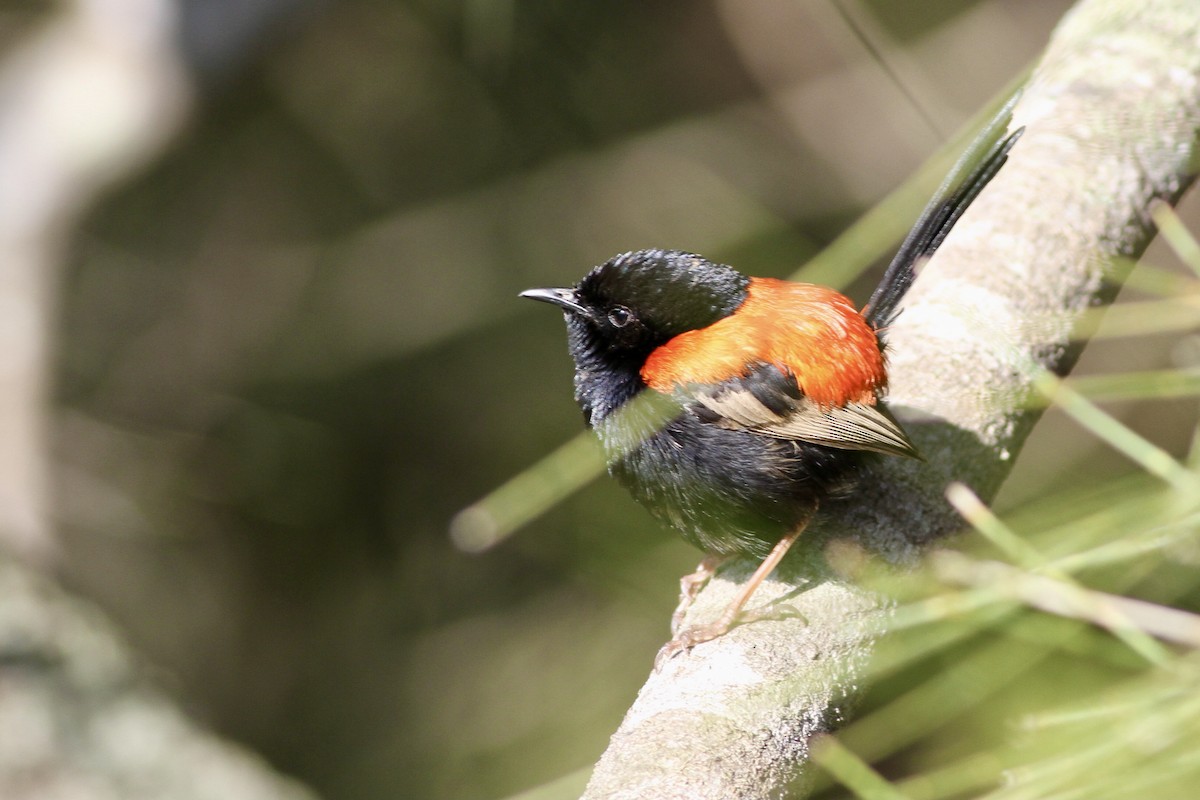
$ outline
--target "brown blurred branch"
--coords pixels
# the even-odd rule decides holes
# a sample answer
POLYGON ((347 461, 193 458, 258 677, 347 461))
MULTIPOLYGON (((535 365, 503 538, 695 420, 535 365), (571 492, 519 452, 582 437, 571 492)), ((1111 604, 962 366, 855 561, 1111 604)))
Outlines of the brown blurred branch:
POLYGON ((0 289, 5 357, 0 363, 0 544, 26 557, 50 558, 54 547, 47 520, 46 471, 47 340, 57 268, 74 222, 108 186, 127 177, 158 152, 181 123, 190 91, 174 52, 174 3, 170 0, 121 0, 117 3, 77 0, 65 4, 0 63, 0 289))
POLYGON ((4 346, 0 367, 0 796, 15 800, 39 798, 308 798, 307 790, 275 773, 259 760, 194 725, 148 684, 126 647, 97 613, 67 596, 45 578, 10 559, 10 553, 43 564, 54 557, 45 475, 48 462, 45 432, 51 352, 48 342, 56 273, 76 221, 107 187, 126 179, 158 152, 178 129, 189 104, 189 87, 175 50, 174 3, 170 0, 76 0, 64 4, 0 64, 0 291, 0 317, 4 346))
MULTIPOLYGON (((854 584, 853 571, 864 550, 902 563, 962 525, 942 494, 952 480, 968 483, 984 500, 993 497, 1040 412, 1023 404, 1038 368, 1068 373, 1083 346, 1073 335, 1087 308, 1111 301, 1125 264, 1139 256, 1154 235, 1148 210, 1157 199, 1175 201, 1194 178, 1200 111, 1200 7, 1190 0, 1084 0, 1060 23, 1015 113, 1014 124, 1028 127, 1005 169, 969 212, 918 281, 891 336, 892 404, 919 409, 926 421, 909 426, 927 464, 882 463, 872 478, 878 488, 826 518, 810 538, 806 564, 793 564, 787 578, 770 582, 756 601, 784 598, 802 617, 749 624, 670 662, 647 682, 595 770, 585 798, 772 798, 784 795, 806 779, 812 736, 836 729, 852 701, 879 632, 886 629, 886 603, 854 584)), ((688 622, 703 621, 725 606, 750 564, 729 568, 702 593, 688 622)))

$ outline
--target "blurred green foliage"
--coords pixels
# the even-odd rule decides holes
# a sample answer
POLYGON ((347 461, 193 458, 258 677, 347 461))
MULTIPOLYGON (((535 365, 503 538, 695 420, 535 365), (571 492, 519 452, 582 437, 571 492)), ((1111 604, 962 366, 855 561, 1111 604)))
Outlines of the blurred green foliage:
MULTIPOLYGON (((941 144, 823 4, 751 2, 528 3, 499 0, 346 0, 312 5, 238 67, 207 76, 191 127, 160 162, 93 212, 74 241, 61 287, 56 427, 58 507, 67 579, 106 607, 159 666, 169 687, 217 729, 247 742, 330 798, 500 798, 589 765, 602 749, 665 636, 678 578, 698 556, 661 529, 607 480, 588 485, 499 547, 477 556, 455 550, 447 533, 454 514, 580 431, 560 324, 514 298, 525 287, 568 283, 615 252, 649 246, 691 248, 755 274, 789 275, 941 144)), ((977 758, 963 782, 975 791, 1007 761, 974 755, 1009 739, 1005 721, 1063 696, 1061 683, 1103 691, 1143 675, 1147 667, 1092 629, 1027 613, 1005 616, 1002 629, 972 622, 958 639, 880 677, 868 710, 973 663, 987 675, 961 679, 932 706, 944 711, 892 744, 865 745, 854 727, 847 738, 889 775, 906 776, 977 758)), ((936 116, 952 130, 1035 55, 1066 2, 875 2, 866 8, 936 116)), ((1046 522, 1095 480, 1133 481, 1131 465, 1053 411, 1035 434, 1000 504, 1046 522)), ((1172 330, 1098 342, 1081 368, 1102 374, 1188 366, 1200 361, 1196 341, 1172 330)), ((1196 404, 1187 396, 1146 406, 1140 397, 1117 407, 1123 419, 1177 457, 1188 450, 1196 404)), ((1113 590, 1177 587, 1151 596, 1167 603, 1196 593, 1185 571, 1161 560, 1113 590)), ((862 298, 869 280, 827 273, 862 298)), ((1090 497, 1100 507, 1126 497, 1106 490, 1090 497)))

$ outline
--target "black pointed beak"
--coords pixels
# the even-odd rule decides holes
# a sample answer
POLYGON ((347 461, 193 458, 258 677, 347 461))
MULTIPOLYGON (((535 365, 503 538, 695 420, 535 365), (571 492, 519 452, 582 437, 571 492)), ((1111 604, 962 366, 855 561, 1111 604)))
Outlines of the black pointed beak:
POLYGON ((563 309, 587 316, 589 313, 588 309, 579 302, 575 290, 570 288, 536 288, 521 292, 519 296, 545 302, 562 307, 563 309))

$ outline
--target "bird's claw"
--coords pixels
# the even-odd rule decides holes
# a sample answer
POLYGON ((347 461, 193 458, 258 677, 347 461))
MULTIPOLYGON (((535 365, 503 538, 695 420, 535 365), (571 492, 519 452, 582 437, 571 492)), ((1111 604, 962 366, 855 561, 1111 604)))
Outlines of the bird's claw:
POLYGON ((800 610, 789 604, 778 604, 759 609, 741 611, 732 618, 719 620, 711 624, 695 626, 675 632, 675 636, 660 649, 655 658, 654 668, 657 673, 665 664, 677 655, 690 649, 696 645, 713 640, 728 633, 733 627, 746 623, 767 620, 780 620, 799 619, 807 623, 807 618, 800 610))
POLYGON ((727 633, 732 626, 731 623, 719 622, 712 624, 691 627, 679 632, 661 648, 655 658, 655 672, 660 671, 665 664, 678 654, 688 650, 697 645, 717 638, 727 633))
POLYGON ((701 561, 693 572, 682 577, 680 581, 680 597, 679 602, 672 616, 670 629, 673 636, 677 636, 683 628, 683 624, 687 613, 700 591, 711 580, 719 566, 729 559, 725 556, 708 555, 701 561))

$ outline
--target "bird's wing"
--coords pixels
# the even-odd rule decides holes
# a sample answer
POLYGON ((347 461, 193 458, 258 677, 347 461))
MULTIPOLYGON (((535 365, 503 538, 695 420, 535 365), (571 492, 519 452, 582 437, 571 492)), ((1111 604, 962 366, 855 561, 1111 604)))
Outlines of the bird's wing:
POLYGON ((920 458, 919 454, 900 425, 880 403, 851 402, 836 406, 822 407, 802 394, 793 376, 773 365, 761 364, 745 376, 728 380, 714 386, 693 385, 678 388, 679 399, 686 400, 691 411, 703 421, 732 429, 743 429, 774 438, 797 440, 841 449, 873 451, 893 455, 920 458))

